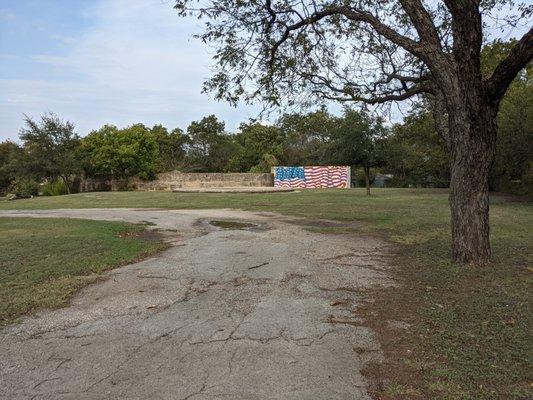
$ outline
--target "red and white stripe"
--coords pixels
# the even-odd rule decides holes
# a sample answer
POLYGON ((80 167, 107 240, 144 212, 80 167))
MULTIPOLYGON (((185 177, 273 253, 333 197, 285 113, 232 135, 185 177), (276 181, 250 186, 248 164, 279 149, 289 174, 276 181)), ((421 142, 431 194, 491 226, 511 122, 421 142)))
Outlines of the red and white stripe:
POLYGON ((297 188, 306 188, 306 183, 303 179, 296 179, 285 180, 281 180, 275 179, 274 184, 275 187, 297 188))
POLYGON ((312 166, 310 167, 304 167, 306 182, 305 188, 347 188, 347 167, 337 166, 312 166))

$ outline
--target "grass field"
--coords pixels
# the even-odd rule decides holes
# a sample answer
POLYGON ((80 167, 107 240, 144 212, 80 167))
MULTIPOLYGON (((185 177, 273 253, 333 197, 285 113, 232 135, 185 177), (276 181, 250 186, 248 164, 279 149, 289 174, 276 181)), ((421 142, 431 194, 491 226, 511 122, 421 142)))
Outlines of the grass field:
POLYGON ((0 308, 0 326, 13 321, 19 316, 44 308, 54 308, 65 304, 72 295, 81 287, 96 280, 103 271, 131 262, 157 250, 162 248, 162 243, 153 240, 147 241, 138 235, 143 231, 143 226, 114 222, 63 219, 0 218, 0 308))
POLYGON ((36 209, 104 207, 205 208, 238 208, 247 210, 270 211, 313 218, 361 221, 360 232, 379 235, 396 244, 398 249, 396 277, 403 282, 402 288, 374 293, 376 301, 361 308, 361 312, 378 332, 388 360, 382 365, 369 368, 367 372, 376 382, 374 396, 381 399, 527 399, 533 397, 531 368, 533 361, 533 344, 530 333, 533 327, 531 300, 533 256, 530 237, 533 230, 533 204, 495 195, 491 201, 492 244, 494 253, 494 264, 485 268, 460 268, 449 263, 450 244, 449 211, 446 190, 378 189, 368 198, 362 190, 318 190, 295 193, 249 194, 191 194, 123 192, 105 193, 91 193, 13 201, 0 201, 0 209, 36 209), (403 332, 392 331, 384 321, 401 318, 411 326, 403 332))

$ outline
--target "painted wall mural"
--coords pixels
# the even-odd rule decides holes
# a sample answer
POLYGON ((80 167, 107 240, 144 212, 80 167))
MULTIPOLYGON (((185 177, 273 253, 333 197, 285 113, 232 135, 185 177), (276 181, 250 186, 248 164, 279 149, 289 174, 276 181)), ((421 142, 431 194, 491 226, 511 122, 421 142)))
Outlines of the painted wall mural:
POLYGON ((273 167, 274 179, 274 187, 303 188, 350 188, 350 167, 344 166, 296 166, 294 167, 273 167))

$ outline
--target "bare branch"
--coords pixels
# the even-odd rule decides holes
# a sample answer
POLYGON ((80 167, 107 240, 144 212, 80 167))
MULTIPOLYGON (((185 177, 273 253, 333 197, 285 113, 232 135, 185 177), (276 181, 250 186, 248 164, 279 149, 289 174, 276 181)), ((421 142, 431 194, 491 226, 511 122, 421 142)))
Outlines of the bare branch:
POLYGON ((402 101, 424 93, 432 93, 433 89, 429 84, 423 84, 415 85, 403 92, 399 93, 384 94, 379 96, 367 97, 343 91, 333 87, 325 83, 324 85, 331 91, 341 93, 337 96, 335 96, 325 92, 320 89, 315 89, 312 91, 316 94, 320 94, 325 99, 343 102, 360 102, 372 105, 381 104, 393 101, 402 101))
POLYGON ((373 15, 367 12, 346 7, 342 7, 342 14, 352 21, 358 21, 367 23, 373 27, 376 32, 410 53, 422 59, 427 59, 427 49, 422 44, 399 33, 381 21, 373 15))
MULTIPOLYGON (((300 18, 299 22, 289 25, 285 25, 285 29, 281 37, 273 44, 270 54, 269 66, 272 68, 276 58, 276 54, 281 45, 289 39, 291 32, 296 31, 306 26, 312 25, 317 22, 327 17, 335 15, 342 15, 352 21, 356 21, 369 24, 377 33, 414 55, 422 59, 427 59, 428 53, 427 49, 422 44, 399 33, 381 21, 375 16, 368 12, 351 8, 346 6, 331 6, 319 11, 316 11, 306 18, 300 18)), ((277 12, 272 9, 270 0, 266 0, 265 7, 270 17, 267 28, 269 33, 274 23, 281 23, 277 19, 277 12)), ((431 26, 435 29, 434 25, 431 22, 431 26)), ((414 2, 420 0, 410 0, 414 2)), ((438 34, 436 39, 438 43, 438 34)), ((428 13, 427 17, 430 18, 428 13)))

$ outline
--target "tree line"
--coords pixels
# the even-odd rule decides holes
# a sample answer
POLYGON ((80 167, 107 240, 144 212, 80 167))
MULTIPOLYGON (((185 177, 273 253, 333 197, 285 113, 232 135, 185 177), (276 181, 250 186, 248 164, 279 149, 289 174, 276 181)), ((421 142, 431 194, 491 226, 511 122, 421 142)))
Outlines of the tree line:
MULTIPOLYGON (((450 181, 449 160, 445 144, 435 130, 433 117, 426 104, 420 103, 402 122, 390 126, 371 112, 345 108, 341 115, 333 115, 324 107, 312 112, 284 114, 274 123, 269 125, 255 121, 243 122, 236 133, 228 132, 223 121, 212 114, 193 122, 184 130, 177 128, 171 130, 161 125, 150 127, 138 123, 124 128, 107 125, 82 137, 76 133, 74 124, 53 114, 44 114, 38 121, 26 116, 24 128, 19 133, 20 144, 10 141, 0 142, 0 192, 12 192, 21 195, 34 195, 41 190, 45 194, 63 194, 77 192, 81 178, 109 178, 122 179, 135 176, 145 180, 154 179, 157 173, 174 170, 186 172, 269 172, 274 165, 349 165, 355 168, 355 176, 360 186, 370 186, 377 171, 394 176, 387 185, 398 187, 447 187, 450 181)), ((493 190, 523 193, 528 191, 532 184, 533 102, 532 71, 528 70, 513 83, 501 106, 495 160, 492 166, 490 181, 493 190)))

